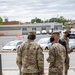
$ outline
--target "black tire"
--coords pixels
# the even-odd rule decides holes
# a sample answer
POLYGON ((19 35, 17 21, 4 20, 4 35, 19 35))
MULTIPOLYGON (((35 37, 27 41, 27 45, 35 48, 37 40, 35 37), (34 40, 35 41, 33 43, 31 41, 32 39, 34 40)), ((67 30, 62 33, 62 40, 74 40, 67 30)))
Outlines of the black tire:
POLYGON ((47 46, 45 49, 45 50, 49 50, 47 46))
POLYGON ((16 51, 16 49, 12 50, 15 51, 16 51))

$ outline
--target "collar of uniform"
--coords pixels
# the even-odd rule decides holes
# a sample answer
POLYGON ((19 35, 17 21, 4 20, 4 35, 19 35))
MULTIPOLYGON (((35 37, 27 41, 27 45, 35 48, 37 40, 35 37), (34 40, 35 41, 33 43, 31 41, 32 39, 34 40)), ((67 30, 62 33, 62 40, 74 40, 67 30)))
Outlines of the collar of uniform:
POLYGON ((28 42, 33 42, 35 40, 32 40, 28 39, 28 42))
POLYGON ((68 37, 64 36, 62 37, 66 40, 70 39, 68 37))

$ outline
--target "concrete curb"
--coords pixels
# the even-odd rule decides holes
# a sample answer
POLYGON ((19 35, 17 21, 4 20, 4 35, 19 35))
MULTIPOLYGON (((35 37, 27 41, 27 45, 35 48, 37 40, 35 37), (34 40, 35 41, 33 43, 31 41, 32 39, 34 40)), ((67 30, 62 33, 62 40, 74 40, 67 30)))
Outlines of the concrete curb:
MULTIPOLYGON (((49 50, 43 50, 43 52, 49 52, 49 50)), ((72 51, 75 52, 75 49, 72 51)))
POLYGON ((3 50, 0 50, 0 53, 17 53, 17 51, 13 51, 5 50, 1 51, 3 50))
MULTIPOLYGON (((49 50, 43 50, 43 52, 49 52, 49 50)), ((72 51, 75 52, 75 49, 72 51)))
MULTIPOLYGON (((13 68, 4 68, 1 70, 11 70, 9 71, 15 70, 19 70, 19 69, 15 67, 13 68)), ((44 70, 48 70, 48 67, 44 67, 44 70)), ((71 67, 68 69, 75 69, 75 67, 71 67)))

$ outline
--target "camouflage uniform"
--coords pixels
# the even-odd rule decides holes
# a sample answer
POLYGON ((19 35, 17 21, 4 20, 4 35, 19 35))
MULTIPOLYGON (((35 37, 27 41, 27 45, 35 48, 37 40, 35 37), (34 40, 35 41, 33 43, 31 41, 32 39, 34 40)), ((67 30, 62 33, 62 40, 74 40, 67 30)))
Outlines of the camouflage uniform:
POLYGON ((43 56, 42 49, 38 44, 33 41, 31 42, 25 42, 23 46, 17 51, 17 61, 16 61, 18 66, 21 70, 21 75, 38 75, 38 71, 39 72, 43 70, 43 56), (37 60, 38 62, 38 67, 37 66, 37 60), (37 54, 37 59, 36 57, 37 54), (39 67, 39 70, 38 68, 39 67))
POLYGON ((49 67, 49 74, 47 75, 63 75, 63 66, 65 59, 66 56, 65 47, 58 43, 56 43, 52 45, 49 51, 49 56, 47 60, 50 64, 49 67))
MULTIPOLYGON (((67 51, 66 55, 66 59, 65 66, 65 75, 67 75, 69 67, 69 59, 70 59, 67 51)), ((60 40, 64 40, 66 42, 66 46, 67 50, 71 50, 69 48, 69 38, 67 37, 66 39, 64 36, 60 38, 62 39, 60 40)))

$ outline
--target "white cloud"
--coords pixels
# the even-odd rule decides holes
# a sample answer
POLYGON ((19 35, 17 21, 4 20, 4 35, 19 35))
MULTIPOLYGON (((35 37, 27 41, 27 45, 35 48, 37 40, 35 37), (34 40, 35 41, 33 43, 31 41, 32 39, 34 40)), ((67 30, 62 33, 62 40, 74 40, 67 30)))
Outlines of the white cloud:
POLYGON ((42 19, 46 18, 57 17, 58 13, 61 17, 61 15, 65 17, 66 18, 70 18, 68 19, 72 18, 70 19, 75 19, 74 16, 75 18, 75 7, 74 9, 75 4, 75 0, 59 0, 61 1, 53 0, 0 0, 0 16, 2 17, 6 16, 11 20, 16 20, 23 21, 24 22, 29 21, 33 18, 38 17, 42 19))

